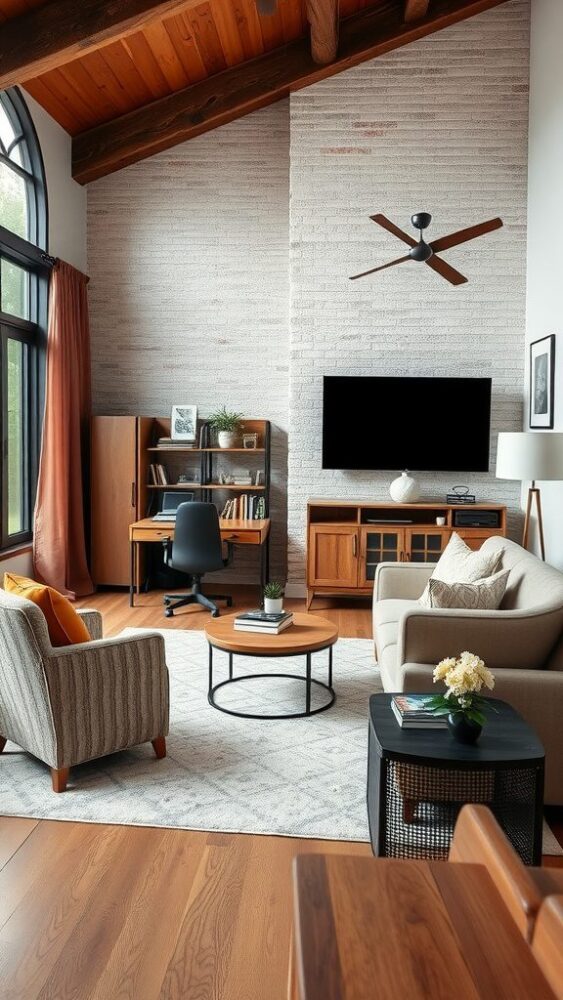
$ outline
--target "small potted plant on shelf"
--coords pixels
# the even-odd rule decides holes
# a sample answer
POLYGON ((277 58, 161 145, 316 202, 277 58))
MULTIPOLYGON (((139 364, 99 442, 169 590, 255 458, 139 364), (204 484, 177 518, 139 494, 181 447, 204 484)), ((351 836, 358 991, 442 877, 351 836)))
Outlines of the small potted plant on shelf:
POLYGON ((209 417, 209 424, 217 434, 219 447, 224 448, 231 448, 235 447, 240 426, 241 426, 241 414, 227 410, 224 405, 209 417))
POLYGON ((484 687, 493 690, 495 681, 493 674, 478 655, 465 651, 457 657, 444 658, 435 668, 433 674, 434 682, 444 681, 447 689, 446 694, 433 696, 427 703, 427 707, 437 715, 447 716, 447 724, 451 734, 459 743, 470 744, 476 742, 486 721, 483 710, 488 707, 496 711, 490 700, 483 697, 480 693, 484 687))
POLYGON ((278 581, 273 581, 266 584, 264 588, 264 612, 273 614, 282 612, 283 608, 283 596, 284 592, 283 587, 278 581))

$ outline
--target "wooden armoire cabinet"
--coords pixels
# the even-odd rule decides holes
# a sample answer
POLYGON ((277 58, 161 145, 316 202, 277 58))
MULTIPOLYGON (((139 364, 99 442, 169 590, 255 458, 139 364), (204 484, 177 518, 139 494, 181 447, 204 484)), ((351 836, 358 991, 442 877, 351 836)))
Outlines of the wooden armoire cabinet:
POLYGON ((148 448, 154 422, 153 417, 115 416, 97 416, 92 418, 91 429, 91 574, 95 585, 128 586, 130 570, 129 537, 129 525, 145 516, 147 505, 147 480, 148 448))

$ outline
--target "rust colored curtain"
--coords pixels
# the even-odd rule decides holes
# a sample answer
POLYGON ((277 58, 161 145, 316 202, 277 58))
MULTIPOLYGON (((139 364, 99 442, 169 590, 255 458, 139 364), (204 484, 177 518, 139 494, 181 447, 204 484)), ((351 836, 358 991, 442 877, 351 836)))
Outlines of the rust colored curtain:
POLYGON ((87 565, 85 535, 84 500, 84 485, 88 456, 89 423, 91 414, 90 347, 87 295, 88 278, 70 265, 59 260, 51 273, 47 354, 46 398, 34 528, 34 570, 37 577, 72 599, 93 592, 93 587, 87 565))

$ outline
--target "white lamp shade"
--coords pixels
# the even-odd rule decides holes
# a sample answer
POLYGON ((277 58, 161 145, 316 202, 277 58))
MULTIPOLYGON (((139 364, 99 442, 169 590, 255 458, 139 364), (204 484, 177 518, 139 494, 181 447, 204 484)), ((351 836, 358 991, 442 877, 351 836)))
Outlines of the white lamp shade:
POLYGON ((537 480, 541 481, 554 480, 563 481, 563 433, 553 432, 501 432, 498 436, 498 445, 496 471, 496 478, 522 480, 520 481, 537 480))

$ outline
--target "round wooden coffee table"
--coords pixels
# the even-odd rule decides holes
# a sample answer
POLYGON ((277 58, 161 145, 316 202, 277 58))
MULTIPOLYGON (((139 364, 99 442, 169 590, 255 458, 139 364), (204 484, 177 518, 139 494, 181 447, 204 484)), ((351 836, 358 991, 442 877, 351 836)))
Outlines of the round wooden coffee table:
POLYGON ((296 613, 291 626, 278 635, 240 631, 234 629, 235 615, 224 616, 207 624, 205 630, 209 645, 209 679, 208 700, 213 707, 227 714, 243 718, 256 719, 282 719, 297 718, 319 714, 332 706, 336 697, 332 685, 332 648, 338 637, 337 629, 331 622, 315 615, 296 613), (224 686, 262 678, 290 678, 305 682, 305 710, 287 714, 254 714, 223 707, 216 702, 215 693, 224 686), (233 669, 233 654, 260 657, 276 657, 303 656, 307 659, 305 675, 299 674, 258 672, 235 677, 233 669), (214 685, 213 680, 213 651, 216 647, 229 653, 228 678, 214 685), (328 649, 328 684, 312 677, 312 653, 328 649), (311 692, 313 684, 327 692, 330 697, 321 707, 311 708, 311 692))

